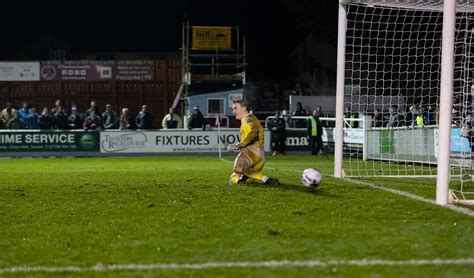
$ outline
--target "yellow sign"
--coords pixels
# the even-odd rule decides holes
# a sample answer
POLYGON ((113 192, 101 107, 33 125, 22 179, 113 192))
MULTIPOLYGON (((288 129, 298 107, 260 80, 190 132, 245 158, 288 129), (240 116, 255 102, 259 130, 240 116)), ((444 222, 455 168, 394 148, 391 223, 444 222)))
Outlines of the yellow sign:
POLYGON ((231 27, 221 27, 199 26, 192 26, 192 49, 197 50, 227 50, 231 49, 231 27))

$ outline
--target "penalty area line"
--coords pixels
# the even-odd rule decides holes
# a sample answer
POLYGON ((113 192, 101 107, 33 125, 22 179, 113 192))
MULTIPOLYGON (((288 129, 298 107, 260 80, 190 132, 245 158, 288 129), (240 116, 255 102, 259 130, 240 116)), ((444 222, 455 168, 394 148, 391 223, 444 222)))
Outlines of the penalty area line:
MULTIPOLYGON (((369 186, 369 187, 398 195, 410 198, 415 200, 420 201, 438 206, 434 200, 423 197, 418 195, 395 189, 385 187, 381 185, 377 185, 367 182, 352 179, 348 178, 345 178, 346 181, 357 184, 369 186)), ((474 211, 470 209, 450 204, 441 207, 449 209, 466 215, 474 218, 474 211)))
POLYGON ((100 263, 90 267, 72 266, 20 266, 5 268, 0 268, 0 274, 9 273, 23 273, 44 272, 51 273, 72 272, 76 273, 97 272, 122 271, 133 270, 131 271, 150 270, 199 270, 219 268, 266 268, 289 267, 320 267, 322 268, 334 266, 356 266, 360 267, 371 266, 385 266, 389 267, 404 266, 430 266, 453 265, 474 265, 474 258, 461 258, 457 259, 429 259, 407 260, 360 259, 358 260, 331 260, 327 261, 315 260, 293 260, 251 262, 218 262, 196 263, 184 263, 180 264, 176 263, 148 264, 114 264, 108 265, 100 263))

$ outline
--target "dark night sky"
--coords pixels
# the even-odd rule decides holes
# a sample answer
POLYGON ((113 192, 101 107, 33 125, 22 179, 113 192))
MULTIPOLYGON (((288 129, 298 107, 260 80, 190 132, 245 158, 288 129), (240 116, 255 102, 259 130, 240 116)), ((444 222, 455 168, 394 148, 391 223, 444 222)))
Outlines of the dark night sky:
MULTIPOLYGON (((173 1, 32 1, 11 1, 7 4, 2 4, 2 19, 3 27, 0 32, 2 39, 0 50, 0 60, 39 59, 48 54, 48 48, 65 48, 68 56, 86 52, 107 52, 122 51, 127 52, 158 51, 177 51, 181 43, 181 27, 186 14, 192 25, 240 26, 242 34, 246 35, 249 70, 256 74, 264 72, 265 76, 276 77, 284 72, 288 66, 288 55, 301 39, 305 32, 301 26, 304 17, 297 14, 302 12, 311 15, 312 11, 303 6, 313 1, 301 0, 301 10, 297 3, 290 9, 286 1, 278 0, 202 1, 177 0, 173 1)), ((318 11, 322 13, 334 13, 330 28, 334 29, 337 22, 337 1, 326 0, 321 2, 331 2, 331 11, 318 11)), ((313 12, 317 16, 318 12, 313 12)))

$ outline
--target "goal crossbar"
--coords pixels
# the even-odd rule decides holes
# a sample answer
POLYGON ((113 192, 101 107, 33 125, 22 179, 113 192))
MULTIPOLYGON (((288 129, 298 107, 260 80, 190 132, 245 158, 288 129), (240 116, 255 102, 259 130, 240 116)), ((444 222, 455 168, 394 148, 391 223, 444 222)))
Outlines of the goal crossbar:
MULTIPOLYGON (((428 0, 424 1, 416 0, 346 0, 351 4, 361 4, 369 6, 373 6, 390 7, 395 8, 416 10, 433 11, 443 11, 443 0, 428 0)), ((474 12, 474 8, 468 0, 458 0, 456 4, 456 10, 459 12, 474 12)))

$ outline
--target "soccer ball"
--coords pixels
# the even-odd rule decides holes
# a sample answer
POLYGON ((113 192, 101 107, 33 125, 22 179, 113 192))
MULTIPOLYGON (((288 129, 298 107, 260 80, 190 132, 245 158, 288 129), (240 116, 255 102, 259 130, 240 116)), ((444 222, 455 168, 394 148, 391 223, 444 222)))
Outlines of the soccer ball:
POLYGON ((303 185, 304 185, 308 187, 316 187, 321 183, 322 179, 323 178, 321 172, 318 170, 313 168, 309 168, 304 170, 302 176, 302 180, 301 178, 303 185))

